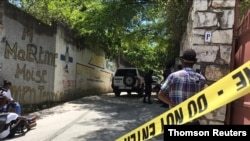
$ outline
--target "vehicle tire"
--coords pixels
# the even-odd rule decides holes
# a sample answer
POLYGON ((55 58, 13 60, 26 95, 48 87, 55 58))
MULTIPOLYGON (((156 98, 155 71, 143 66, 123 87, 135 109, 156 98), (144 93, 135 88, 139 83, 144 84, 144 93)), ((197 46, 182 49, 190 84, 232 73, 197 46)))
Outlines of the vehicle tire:
POLYGON ((115 93, 115 97, 116 95, 117 97, 121 95, 120 94, 121 92, 117 90, 118 91, 113 92, 115 93))
POLYGON ((127 94, 130 95, 131 95, 131 91, 127 91, 127 94))
POLYGON ((127 87, 133 87, 131 86, 135 85, 136 81, 136 78, 134 76, 128 75, 124 77, 123 82, 127 87))

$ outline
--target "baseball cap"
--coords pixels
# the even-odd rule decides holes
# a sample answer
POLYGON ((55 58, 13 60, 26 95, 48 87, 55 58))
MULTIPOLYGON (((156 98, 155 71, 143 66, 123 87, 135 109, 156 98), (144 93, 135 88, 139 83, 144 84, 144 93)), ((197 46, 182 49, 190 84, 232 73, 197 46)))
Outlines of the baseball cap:
POLYGON ((197 60, 196 56, 196 52, 192 49, 188 49, 184 51, 182 56, 178 57, 181 58, 179 59, 187 63, 195 63, 197 60))

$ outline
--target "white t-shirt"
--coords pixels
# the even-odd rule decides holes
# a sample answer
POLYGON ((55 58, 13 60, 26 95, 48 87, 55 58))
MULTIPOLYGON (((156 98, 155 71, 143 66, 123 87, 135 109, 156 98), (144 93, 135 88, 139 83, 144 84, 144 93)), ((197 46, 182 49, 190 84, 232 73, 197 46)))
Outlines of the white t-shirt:
MULTIPOLYGON (((16 120, 18 118, 18 114, 14 113, 8 113, 6 123, 7 124, 14 120, 16 120)), ((8 136, 10 132, 10 126, 8 126, 8 128, 0 133, 0 139, 6 138, 8 136)))
POLYGON ((13 100, 10 89, 8 89, 8 90, 3 92, 3 96, 4 94, 8 99, 13 100))

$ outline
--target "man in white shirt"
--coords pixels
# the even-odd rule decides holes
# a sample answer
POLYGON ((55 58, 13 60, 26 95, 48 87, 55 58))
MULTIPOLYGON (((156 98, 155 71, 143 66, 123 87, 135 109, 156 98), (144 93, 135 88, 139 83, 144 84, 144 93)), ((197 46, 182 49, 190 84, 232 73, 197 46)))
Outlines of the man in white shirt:
POLYGON ((12 85, 13 84, 9 81, 5 80, 4 80, 3 84, 4 83, 3 87, 4 89, 2 93, 4 95, 7 97, 9 102, 4 108, 6 111, 9 111, 17 113, 19 115, 21 115, 21 107, 19 103, 14 101, 14 100, 11 94, 10 88, 12 85))

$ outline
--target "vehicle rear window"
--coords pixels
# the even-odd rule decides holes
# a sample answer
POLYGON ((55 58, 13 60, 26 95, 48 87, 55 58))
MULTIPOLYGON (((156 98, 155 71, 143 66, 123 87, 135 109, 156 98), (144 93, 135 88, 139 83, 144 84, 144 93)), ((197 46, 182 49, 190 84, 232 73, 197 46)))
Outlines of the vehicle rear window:
POLYGON ((122 76, 129 75, 136 76, 137 74, 136 75, 136 70, 134 69, 121 69, 117 70, 117 71, 115 75, 116 76, 122 76))

